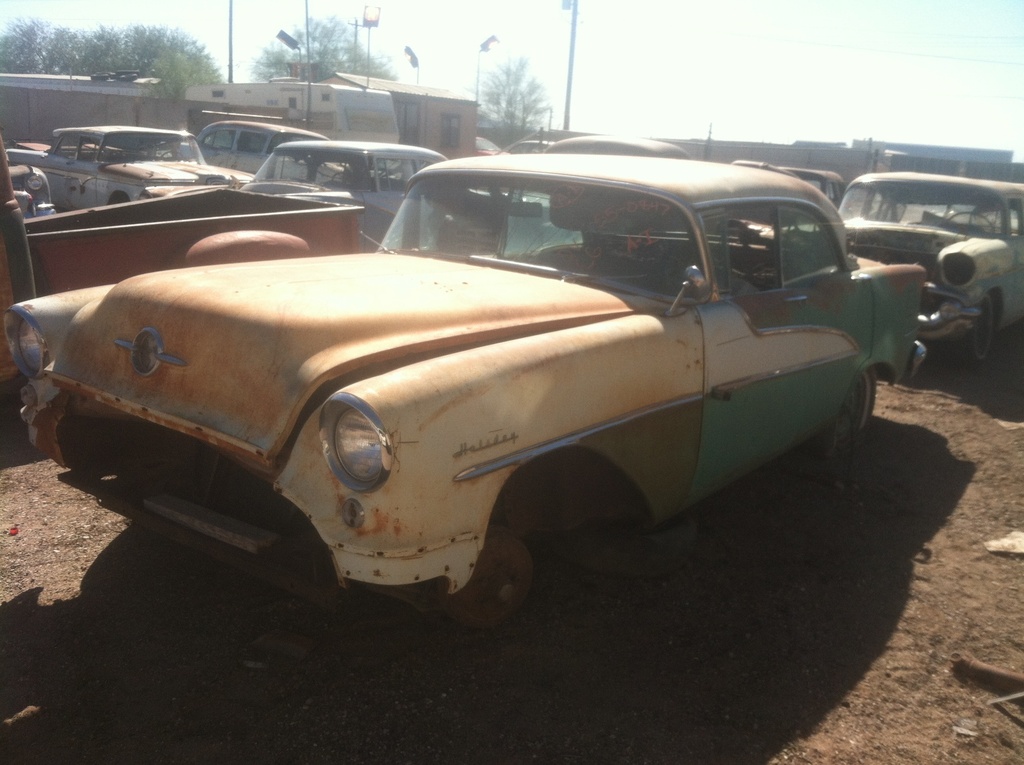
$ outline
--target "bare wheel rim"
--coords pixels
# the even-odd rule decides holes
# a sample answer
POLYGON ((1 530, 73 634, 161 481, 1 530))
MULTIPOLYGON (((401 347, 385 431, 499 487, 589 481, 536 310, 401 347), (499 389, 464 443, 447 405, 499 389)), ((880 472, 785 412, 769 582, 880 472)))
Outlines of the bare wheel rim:
POLYGON ((876 396, 877 378, 873 369, 864 369, 854 382, 840 413, 835 440, 836 451, 843 452, 852 448, 863 434, 872 415, 876 396))
POLYGON ((532 557, 524 543, 505 527, 490 527, 470 580, 454 594, 448 594, 446 580, 440 580, 439 598, 442 609, 452 618, 465 625, 480 628, 493 627, 506 619, 518 609, 524 601, 532 583, 533 567, 532 557))

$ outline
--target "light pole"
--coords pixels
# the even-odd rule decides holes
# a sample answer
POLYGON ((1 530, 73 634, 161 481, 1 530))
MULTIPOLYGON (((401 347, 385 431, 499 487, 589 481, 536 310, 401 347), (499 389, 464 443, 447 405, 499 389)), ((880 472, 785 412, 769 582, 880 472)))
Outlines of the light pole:
POLYGON ((578 4, 579 0, 571 0, 571 31, 566 93, 563 129, 567 131, 570 129, 570 116, 573 74, 577 23, 578 17, 578 4))
POLYGON ((419 77, 420 71, 418 58, 410 46, 405 46, 404 53, 412 68, 416 69, 416 78, 417 86, 419 83, 419 77))
POLYGON ((476 90, 475 101, 479 104, 480 82, 481 60, 482 54, 490 51, 493 46, 501 41, 494 35, 490 35, 486 40, 481 43, 478 54, 478 59, 476 83, 476 90))
MULTIPOLYGON (((307 73, 306 122, 307 129, 311 123, 311 81, 309 57, 308 32, 308 25, 307 27, 307 67, 306 65, 307 73)), ((300 50, 300 43, 283 30, 279 30, 276 38, 292 50, 300 50)), ((299 64, 301 65, 301 50, 299 64)))
POLYGON ((367 28, 367 88, 369 88, 370 82, 370 67, 371 63, 370 50, 370 44, 371 30, 379 25, 381 9, 379 6, 364 6, 363 26, 367 28))

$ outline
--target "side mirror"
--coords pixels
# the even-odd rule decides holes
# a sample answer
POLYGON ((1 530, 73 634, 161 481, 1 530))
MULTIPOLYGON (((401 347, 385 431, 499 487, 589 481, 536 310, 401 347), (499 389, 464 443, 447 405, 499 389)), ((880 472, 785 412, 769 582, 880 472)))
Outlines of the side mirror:
POLYGON ((697 265, 691 265, 685 269, 685 279, 677 296, 667 313, 669 316, 681 313, 685 308, 705 301, 710 294, 711 286, 703 272, 697 265))

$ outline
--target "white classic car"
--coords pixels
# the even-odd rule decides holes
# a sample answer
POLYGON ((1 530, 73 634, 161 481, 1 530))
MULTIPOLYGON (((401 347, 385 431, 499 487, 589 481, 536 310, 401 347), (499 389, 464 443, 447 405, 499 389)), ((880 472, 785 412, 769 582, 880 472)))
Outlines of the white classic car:
POLYGON ((469 626, 495 625, 520 607, 532 581, 531 536, 539 532, 654 541, 680 524, 690 506, 744 473, 808 439, 827 452, 850 447, 870 421, 877 381, 899 381, 924 357, 915 337, 924 270, 916 265, 886 266, 847 255, 844 228, 829 200, 806 183, 777 173, 688 160, 568 154, 476 157, 433 165, 417 173, 380 252, 217 266, 144 274, 115 284, 15 304, 5 315, 6 335, 27 383, 22 413, 34 443, 69 471, 65 479, 106 498, 112 508, 321 602, 359 584, 439 608, 469 626))
POLYGON ((173 189, 214 185, 237 187, 253 178, 251 174, 207 164, 194 137, 185 131, 125 126, 98 126, 57 129, 50 147, 43 149, 13 148, 8 150, 9 163, 32 165, 42 170, 48 179, 52 203, 58 210, 75 210, 154 197, 173 189))
POLYGON ((1024 318, 1024 184, 907 172, 867 174, 852 181, 838 210, 847 225, 849 251, 886 263, 918 263, 929 273, 922 306, 920 338, 929 343, 941 342, 955 348, 967 365, 978 366, 990 353, 995 331, 1024 318))
POLYGON ((278 145, 257 172, 252 182, 242 188, 247 191, 297 197, 330 203, 361 206, 360 226, 365 248, 377 247, 394 218, 411 177, 422 168, 445 159, 443 155, 422 147, 371 141, 316 141, 302 140, 278 145))

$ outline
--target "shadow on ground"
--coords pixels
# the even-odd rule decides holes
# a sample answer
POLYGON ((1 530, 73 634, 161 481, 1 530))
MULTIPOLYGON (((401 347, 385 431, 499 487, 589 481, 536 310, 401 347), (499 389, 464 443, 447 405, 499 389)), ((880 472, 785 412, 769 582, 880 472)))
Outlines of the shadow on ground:
POLYGON ((879 420, 870 440, 850 464, 823 469, 797 453, 776 461, 703 503, 698 548, 681 570, 658 579, 624 579, 588 573, 538 549, 534 588, 522 613, 492 632, 475 632, 376 595, 356 593, 336 616, 316 610, 135 527, 116 537, 85 573, 79 598, 43 607, 33 590, 0 607, 0 718, 33 705, 40 710, 0 734, 1 759, 12 765, 35 763, 460 763, 763 763, 834 709, 884 649, 900 619, 916 567, 928 565, 924 547, 946 520, 971 479, 974 467, 951 456, 943 438, 923 428, 879 420), (253 640, 275 633, 286 650, 255 652, 253 640))

